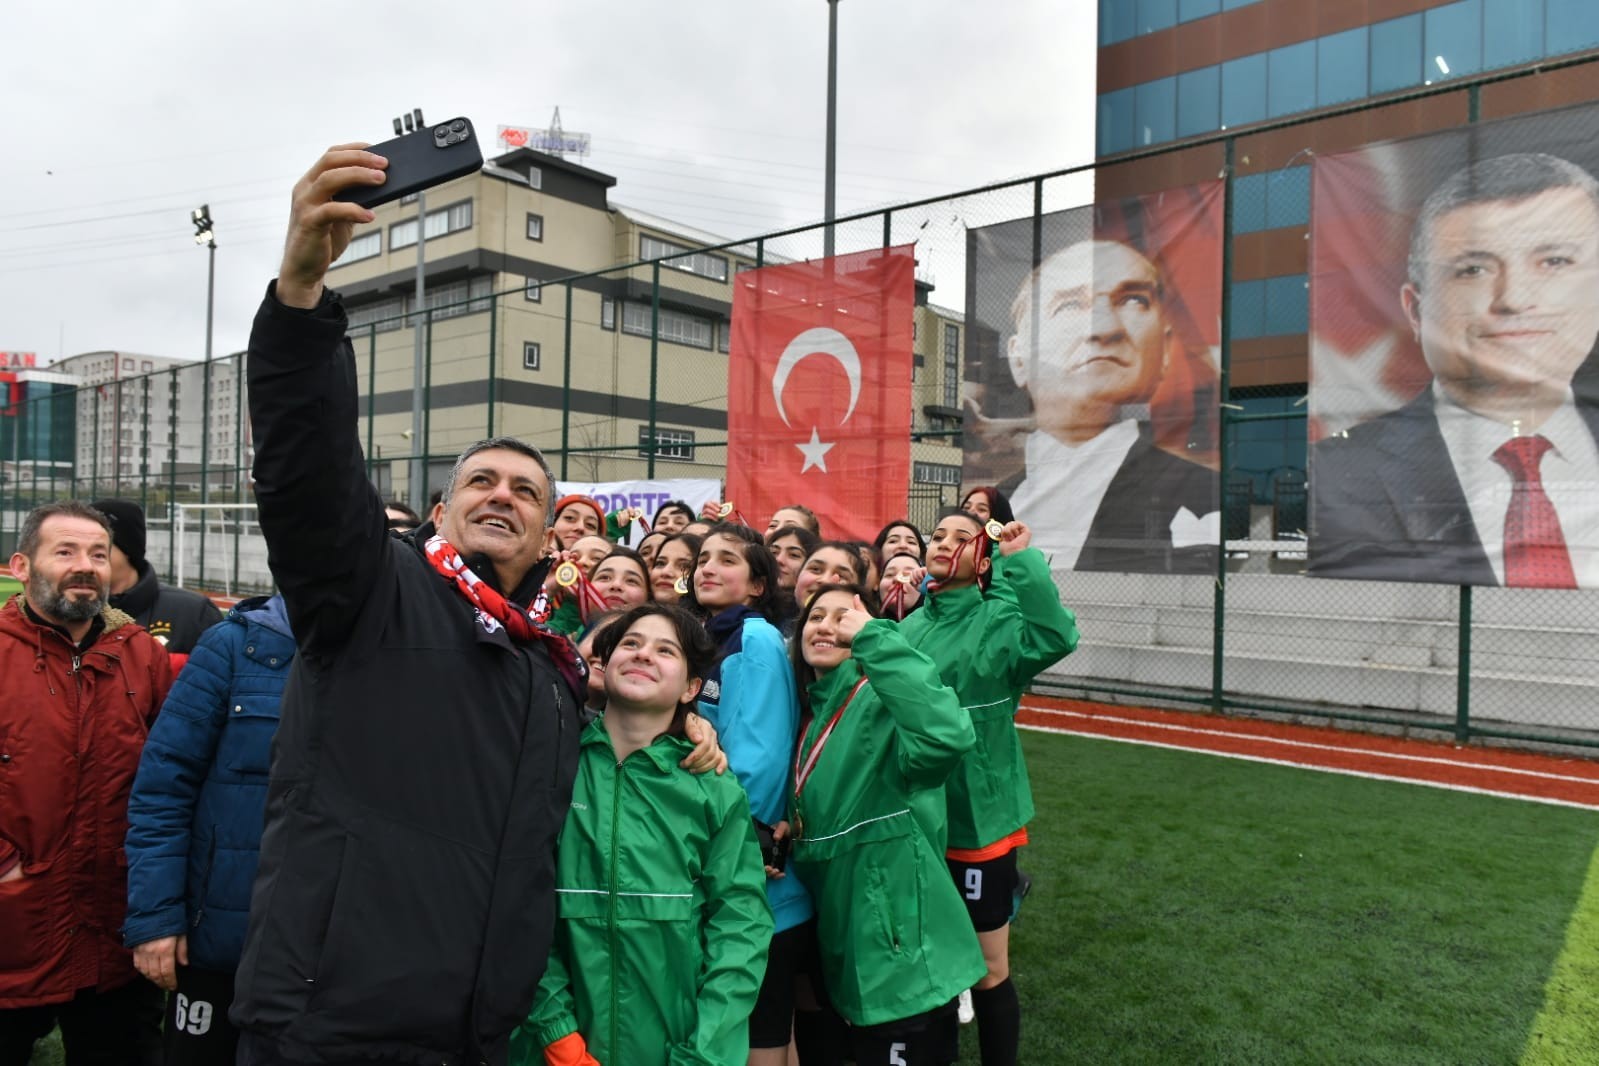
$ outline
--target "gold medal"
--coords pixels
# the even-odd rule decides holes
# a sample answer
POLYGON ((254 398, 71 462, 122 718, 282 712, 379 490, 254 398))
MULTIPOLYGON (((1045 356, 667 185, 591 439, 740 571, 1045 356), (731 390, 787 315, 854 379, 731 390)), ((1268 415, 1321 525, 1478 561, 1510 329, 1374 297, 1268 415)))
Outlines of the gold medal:
POLYGON ((731 502, 724 502, 717 510, 717 514, 719 518, 725 518, 733 512, 735 505, 731 502))
POLYGON ((998 520, 990 519, 986 524, 984 528, 986 533, 991 539, 998 540, 1005 527, 998 520))
POLYGON ((895 579, 900 585, 907 589, 911 588, 914 583, 912 575, 907 572, 901 572, 895 579))
POLYGON ((555 572, 556 583, 562 588, 571 589, 577 585, 581 577, 581 573, 578 567, 570 561, 564 561, 557 568, 555 572))
POLYGON ((679 576, 673 586, 674 591, 680 596, 687 595, 689 590, 688 580, 683 576, 679 576))
POLYGON ((804 838, 804 820, 802 812, 796 810, 792 827, 793 829, 793 839, 797 841, 804 838))

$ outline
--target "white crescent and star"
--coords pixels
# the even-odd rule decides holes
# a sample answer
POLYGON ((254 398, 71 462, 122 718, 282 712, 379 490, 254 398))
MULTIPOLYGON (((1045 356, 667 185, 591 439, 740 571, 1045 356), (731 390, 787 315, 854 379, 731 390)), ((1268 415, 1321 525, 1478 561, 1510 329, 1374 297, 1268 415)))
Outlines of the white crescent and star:
MULTIPOLYGON (((850 389, 849 405, 839 426, 849 421, 858 401, 862 383, 860 359, 852 342, 842 332, 826 327, 813 327, 797 335, 785 348, 778 362, 772 381, 773 396, 780 416, 786 425, 792 426, 783 404, 783 394, 790 374, 803 359, 814 354, 828 355, 834 358, 846 372, 850 389)), ((821 442, 818 427, 813 426, 809 442, 794 445, 804 455, 803 473, 815 467, 824 473, 828 472, 824 456, 837 442, 821 442)))

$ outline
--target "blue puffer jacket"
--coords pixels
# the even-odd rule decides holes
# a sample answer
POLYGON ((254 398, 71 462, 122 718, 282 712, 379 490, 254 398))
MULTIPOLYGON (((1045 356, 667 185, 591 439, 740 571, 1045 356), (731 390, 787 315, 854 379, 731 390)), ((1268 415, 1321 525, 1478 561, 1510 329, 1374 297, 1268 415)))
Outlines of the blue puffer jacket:
POLYGON ((278 724, 280 700, 296 649, 281 596, 244 601, 200 638, 151 729, 130 794, 127 845, 129 906, 122 936, 128 948, 166 936, 188 934, 189 965, 206 970, 233 972, 241 955, 262 830, 272 739, 278 724))

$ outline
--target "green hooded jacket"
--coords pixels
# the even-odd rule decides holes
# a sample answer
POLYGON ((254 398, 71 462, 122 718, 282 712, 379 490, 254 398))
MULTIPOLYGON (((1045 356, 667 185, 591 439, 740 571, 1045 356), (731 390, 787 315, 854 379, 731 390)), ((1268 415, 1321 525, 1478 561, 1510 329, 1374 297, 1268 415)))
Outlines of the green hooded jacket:
POLYGON ((937 791, 974 743, 973 728, 954 693, 940 682, 935 664, 907 644, 892 622, 874 618, 854 638, 851 657, 808 688, 813 715, 798 745, 797 764, 809 763, 831 718, 844 705, 836 724, 790 804, 799 835, 793 849, 795 869, 816 903, 822 971, 834 1006, 854 1025, 873 1025, 908 1018, 947 1003, 982 977, 987 970, 976 935, 938 846, 914 800, 918 794, 937 791))
POLYGON ((1061 603, 1044 555, 1031 547, 1011 555, 997 554, 993 560, 993 577, 987 594, 974 585, 929 594, 922 607, 898 625, 910 646, 923 650, 936 661, 942 681, 955 691, 975 727, 976 745, 946 782, 949 848, 978 849, 996 842, 1024 827, 1034 814, 1029 778, 1014 718, 1022 694, 1036 675, 1068 654, 1078 645, 1075 617, 1061 603))
POLYGON ((766 897, 764 870, 743 790, 732 775, 692 774, 677 765, 693 748, 685 739, 663 736, 618 764, 602 717, 584 729, 570 812, 559 839, 556 878, 559 912, 553 948, 528 1021, 512 1036, 511 1064, 542 1066, 544 1047, 576 1031, 602 1066, 743 1066, 748 1056, 748 1021, 763 977, 773 923, 766 897))

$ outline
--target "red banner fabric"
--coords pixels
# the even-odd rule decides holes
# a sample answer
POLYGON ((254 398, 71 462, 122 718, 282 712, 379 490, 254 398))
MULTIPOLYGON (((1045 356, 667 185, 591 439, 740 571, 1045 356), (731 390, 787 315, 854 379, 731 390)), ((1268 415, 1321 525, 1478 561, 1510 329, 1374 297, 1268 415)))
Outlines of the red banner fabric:
POLYGON ((909 480, 915 259, 910 245, 743 272, 737 276, 733 306, 729 380, 728 499, 759 528, 776 509, 798 502, 821 516, 825 537, 870 541, 885 521, 905 515, 909 480))

